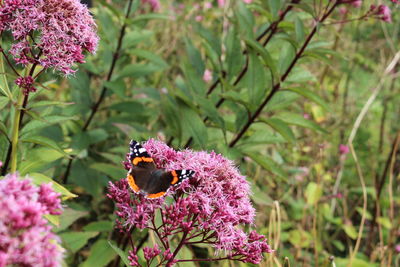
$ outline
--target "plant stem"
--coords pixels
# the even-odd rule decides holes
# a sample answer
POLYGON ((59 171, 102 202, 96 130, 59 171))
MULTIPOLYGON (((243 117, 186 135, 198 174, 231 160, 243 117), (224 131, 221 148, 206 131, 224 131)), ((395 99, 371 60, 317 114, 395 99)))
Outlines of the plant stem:
POLYGON ((17 153, 18 145, 19 129, 19 125, 21 114, 21 108, 23 103, 24 97, 24 93, 22 92, 22 88, 17 87, 17 90, 20 90, 17 102, 15 106, 15 110, 12 128, 12 133, 11 154, 11 158, 10 156, 11 162, 11 173, 15 172, 17 168, 17 153))

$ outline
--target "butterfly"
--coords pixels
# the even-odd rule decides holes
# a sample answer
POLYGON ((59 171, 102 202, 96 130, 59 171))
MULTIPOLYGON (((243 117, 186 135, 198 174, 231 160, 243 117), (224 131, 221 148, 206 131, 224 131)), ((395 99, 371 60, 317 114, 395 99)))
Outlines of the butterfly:
POLYGON ((131 189, 136 193, 143 193, 147 199, 153 199, 162 197, 167 193, 170 188, 178 185, 183 181, 193 176, 195 172, 191 170, 179 170, 167 171, 157 168, 152 157, 148 153, 137 141, 131 140, 130 147, 129 159, 132 167, 130 169, 127 175, 127 181, 131 189))

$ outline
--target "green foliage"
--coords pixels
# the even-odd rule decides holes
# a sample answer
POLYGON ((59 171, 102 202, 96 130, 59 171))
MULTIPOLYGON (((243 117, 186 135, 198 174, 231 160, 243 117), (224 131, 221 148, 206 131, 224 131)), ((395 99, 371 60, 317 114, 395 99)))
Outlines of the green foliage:
MULTIPOLYGON (((18 155, 18 170, 22 175, 29 174, 37 184, 51 182, 68 207, 61 216, 49 216, 48 220, 54 224, 68 252, 66 262, 71 266, 106 266, 118 262, 128 265, 127 251, 113 229, 114 223, 113 207, 106 196, 108 182, 122 179, 127 175, 122 165, 130 139, 143 140, 157 137, 177 149, 213 150, 235 160, 252 185, 258 217, 256 224, 270 239, 277 253, 267 257, 261 266, 271 266, 287 257, 293 266, 330 266, 329 256, 335 256, 334 263, 338 266, 373 266, 378 263, 389 264, 389 251, 399 240, 394 234, 399 225, 399 216, 391 214, 390 209, 399 207, 400 198, 387 195, 389 174, 393 176, 392 190, 398 189, 399 157, 390 155, 398 131, 398 81, 381 73, 398 49, 398 24, 381 25, 375 21, 363 23, 359 21, 336 25, 343 15, 336 10, 327 21, 317 25, 313 17, 324 11, 310 1, 300 1, 289 10, 289 1, 263 0, 246 4, 241 1, 231 1, 230 7, 205 9, 202 2, 186 1, 182 10, 177 12, 180 1, 162 2, 160 13, 153 13, 140 1, 134 1, 130 16, 125 18, 128 1, 101 1, 93 7, 101 39, 97 55, 88 57, 77 73, 66 79, 48 71, 39 78, 43 88, 31 94, 19 132, 18 155), (340 144, 346 144, 356 119, 371 93, 384 77, 381 91, 361 125, 353 143, 358 160, 337 150, 340 144), (364 174, 366 187, 360 186, 357 163, 364 174), (362 190, 368 190, 367 210, 363 210, 362 190), (357 254, 351 259, 358 237, 362 240, 357 254), (273 200, 280 204, 280 218, 276 216, 273 200), (359 232, 363 215, 367 221, 360 237, 359 232), (202 78, 207 69, 212 75, 212 81, 202 78), (393 169, 385 167, 392 159, 393 169), (388 249, 383 253, 378 242, 388 249), (383 189, 376 186, 383 180, 383 189), (202 21, 196 21, 196 16, 202 16, 202 21)), ((17 90, 9 76, 0 75, 0 161, 6 164, 12 136, 11 129, 16 108, 17 90)), ((185 258, 198 257, 192 250, 184 250, 185 258)), ((133 238, 136 242, 145 235, 134 231, 133 238)), ((151 240, 144 239, 144 246, 153 244, 151 240)), ((321 1, 322 5, 331 1, 321 1)))

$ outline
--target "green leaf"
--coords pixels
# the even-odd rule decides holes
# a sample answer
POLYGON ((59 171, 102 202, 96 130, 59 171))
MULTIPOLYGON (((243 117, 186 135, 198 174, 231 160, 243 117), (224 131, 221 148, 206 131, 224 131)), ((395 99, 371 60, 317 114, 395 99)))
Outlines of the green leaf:
POLYGON ((182 105, 180 113, 181 118, 181 122, 184 128, 184 132, 187 132, 192 138, 193 136, 194 141, 198 144, 203 148, 205 148, 207 144, 208 135, 206 126, 205 126, 203 121, 197 113, 186 105, 182 105))
POLYGON ((389 230, 392 229, 393 225, 391 221, 388 217, 378 217, 377 220, 378 223, 384 227, 389 230))
POLYGON ((57 227, 61 224, 60 223, 59 217, 61 216, 56 215, 46 214, 42 216, 44 217, 51 223, 55 226, 57 227))
POLYGON ((65 156, 61 153, 53 149, 51 149, 44 147, 38 147, 40 148, 36 148, 29 150, 25 161, 22 161, 19 167, 19 171, 21 175, 24 175, 28 173, 41 171, 44 167, 49 165, 51 163, 65 156))
POLYGON ((158 65, 152 64, 153 63, 149 63, 147 64, 130 64, 124 67, 119 73, 119 75, 117 75, 112 79, 114 80, 126 77, 135 78, 137 78, 145 76, 153 73, 157 71, 160 71, 165 68, 158 65))
POLYGON ((221 45, 220 41, 217 36, 216 36, 209 30, 203 27, 200 23, 196 23, 195 26, 196 31, 200 34, 200 35, 211 47, 215 53, 219 56, 221 55, 221 45))
POLYGON ((133 47, 142 42, 152 37, 155 34, 151 31, 147 30, 133 30, 135 31, 131 31, 127 32, 124 38, 122 49, 127 49, 133 47))
POLYGON ((108 3, 104 0, 99 0, 100 4, 110 10, 115 16, 116 18, 121 19, 123 16, 123 14, 117 9, 113 6, 108 3))
POLYGON ((118 166, 117 168, 115 165, 104 163, 93 163, 95 164, 91 164, 90 167, 91 168, 103 173, 112 178, 115 180, 119 180, 124 177, 126 176, 126 171, 122 168, 118 166))
POLYGON ((295 57, 295 51, 292 45, 288 43, 282 42, 282 48, 280 54, 278 67, 279 71, 279 72, 282 76, 288 69, 290 65, 295 57))
MULTIPOLYGON (((265 48, 259 43, 258 42, 251 39, 244 39, 244 40, 248 46, 255 50, 256 52, 260 54, 263 60, 265 65, 271 70, 273 77, 277 79, 278 77, 278 72, 277 67, 274 60, 272 58, 267 49, 265 48)), ((266 86, 268 85, 263 85, 266 86)))
POLYGON ((213 103, 208 99, 200 97, 197 97, 196 100, 200 107, 202 111, 206 114, 209 119, 215 123, 216 123, 223 131, 225 127, 225 123, 224 120, 220 115, 217 109, 213 103))
POLYGON ((111 247, 120 257, 125 264, 126 266, 130 266, 130 263, 127 256, 124 252, 125 251, 123 251, 115 245, 113 241, 109 240, 108 243, 111 247))
POLYGON ((309 205, 313 205, 317 204, 322 195, 323 191, 321 185, 317 184, 314 182, 310 182, 307 186, 306 190, 305 191, 305 196, 309 205))
POLYGON ((165 61, 159 56, 147 50, 141 49, 135 49, 129 51, 129 54, 137 56, 137 57, 146 59, 162 68, 166 68, 168 67, 168 63, 165 61))
POLYGON ((289 232, 289 242, 295 247, 306 248, 310 246, 312 239, 312 238, 311 234, 305 231, 300 229, 301 230, 293 230, 289 232))
POLYGON ((300 99, 298 95, 292 92, 286 91, 278 91, 272 98, 265 108, 265 111, 268 112, 284 109, 289 106, 298 99, 300 99))
POLYGON ((10 101, 8 97, 0 96, 0 110, 4 108, 9 102, 10 101))
POLYGON ((37 144, 53 149, 65 155, 65 156, 69 156, 56 142, 50 139, 43 136, 26 136, 20 139, 23 142, 25 142, 37 144))
POLYGON ((34 120, 29 122, 22 128, 21 132, 21 136, 25 135, 31 131, 40 129, 50 125, 57 124, 68 121, 77 119, 73 116, 66 116, 52 115, 43 118, 43 121, 34 120))
MULTIPOLYGON (((374 263, 369 260, 365 260, 357 258, 355 258, 352 260, 351 267, 375 267, 382 266, 381 263, 374 263)), ((335 256, 335 262, 337 267, 345 267, 349 266, 349 258, 344 259, 342 258, 336 258, 335 256)))
POLYGON ((148 14, 136 15, 133 19, 129 19, 128 22, 132 24, 143 21, 148 20, 156 20, 154 19, 163 20, 171 20, 173 19, 171 15, 155 13, 152 13, 148 14))
POLYGON ((176 138, 180 139, 182 134, 181 123, 181 121, 176 119, 177 115, 181 112, 178 109, 178 104, 177 106, 176 100, 169 95, 163 95, 161 105, 161 115, 164 119, 164 122, 170 127, 166 128, 166 130, 169 135, 169 136, 173 136, 176 138))
POLYGON ((236 76, 241 69, 241 67, 243 64, 244 59, 243 54, 241 50, 240 40, 234 27, 231 27, 229 31, 225 41, 226 51, 226 60, 228 80, 229 81, 235 76, 236 76))
POLYGON ((295 25, 296 41, 299 43, 303 42, 305 38, 304 24, 303 24, 302 20, 298 17, 296 17, 295 21, 295 25))
POLYGON ((255 21, 254 16, 253 14, 242 1, 237 1, 238 9, 235 13, 236 14, 238 23, 240 27, 241 33, 241 35, 248 37, 246 38, 254 39, 254 30, 253 32, 255 21))
POLYGON ((280 134, 288 141, 292 143, 295 143, 296 139, 293 132, 292 131, 288 125, 283 121, 277 118, 271 118, 267 119, 263 118, 260 118, 260 122, 261 121, 267 124, 276 131, 280 134))
POLYGON ((351 221, 350 223, 346 223, 342 225, 342 227, 345 232, 350 238, 354 240, 356 239, 358 235, 356 230, 352 224, 351 225, 351 221))
POLYGON ((93 221, 82 228, 86 231, 93 231, 104 232, 111 231, 113 228, 113 222, 109 221, 93 221))
POLYGON ((279 15, 279 10, 281 7, 281 0, 268 0, 268 3, 270 8, 270 12, 272 15, 275 20, 279 15))
POLYGON ((265 155, 262 155, 258 153, 252 152, 242 152, 252 159, 258 164, 265 169, 278 176, 279 177, 287 179, 287 176, 281 167, 274 162, 271 158, 265 155))
POLYGON ((105 266, 115 258, 116 254, 115 250, 111 247, 110 248, 109 243, 107 240, 103 239, 98 239, 91 248, 90 253, 88 257, 80 266, 81 267, 94 267, 92 266, 101 267, 105 266))
POLYGON ((63 197, 64 200, 72 198, 78 197, 77 195, 72 193, 67 189, 55 181, 51 178, 47 176, 40 173, 30 173, 29 176, 31 177, 34 184, 39 185, 46 183, 52 183, 52 187, 54 191, 60 193, 63 197))
POLYGON ((319 125, 312 121, 304 118, 303 116, 296 114, 289 113, 285 112, 286 113, 279 113, 276 117, 289 124, 296 125, 302 127, 307 128, 324 133, 328 132, 319 126, 319 125))
POLYGON ((249 97, 251 111, 254 111, 256 109, 263 99, 265 94, 267 85, 266 83, 265 72, 263 67, 258 57, 253 50, 249 55, 249 61, 248 70, 243 80, 243 83, 247 89, 249 97))
POLYGON ((50 106, 62 106, 71 105, 75 103, 70 102, 69 103, 60 101, 55 101, 41 100, 41 101, 33 103, 34 104, 29 105, 29 108, 45 107, 50 106))
POLYGON ((80 70, 71 77, 68 81, 71 87, 70 91, 71 99, 75 104, 73 107, 79 112, 83 113, 88 111, 92 105, 90 82, 90 79, 87 72, 80 70))
POLYGON ((62 240, 65 247, 73 253, 75 253, 80 250, 83 246, 85 246, 89 239, 93 238, 99 234, 99 232, 65 232, 67 233, 63 233, 59 234, 62 240))
POLYGON ((205 65, 203 61, 200 53, 198 49, 194 46, 192 41, 188 38, 184 38, 186 53, 189 59, 189 63, 196 71, 197 75, 202 76, 205 70, 205 65))
POLYGON ((69 208, 66 208, 60 216, 60 226, 55 229, 56 232, 59 232, 64 230, 70 226, 73 223, 80 218, 87 216, 89 213, 86 211, 82 211, 69 208))
POLYGON ((0 133, 4 134, 4 136, 8 137, 8 135, 7 131, 8 131, 6 126, 5 125, 1 120, 0 123, 0 133))
POLYGON ((303 96, 319 105, 328 111, 331 111, 331 109, 327 103, 318 95, 310 90, 303 88, 286 88, 283 90, 288 90, 296 93, 302 96, 303 96))

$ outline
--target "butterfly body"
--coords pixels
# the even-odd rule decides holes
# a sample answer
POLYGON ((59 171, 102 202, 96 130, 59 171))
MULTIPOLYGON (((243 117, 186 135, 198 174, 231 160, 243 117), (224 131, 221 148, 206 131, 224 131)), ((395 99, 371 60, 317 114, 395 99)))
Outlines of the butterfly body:
POLYGON ((130 151, 129 158, 132 168, 128 171, 127 180, 130 187, 135 193, 140 193, 144 194, 146 198, 158 198, 165 195, 171 187, 179 185, 184 180, 193 176, 194 171, 190 170, 182 170, 166 171, 162 169, 158 169, 155 164, 154 161, 143 147, 137 142, 132 140, 130 144, 130 151))

